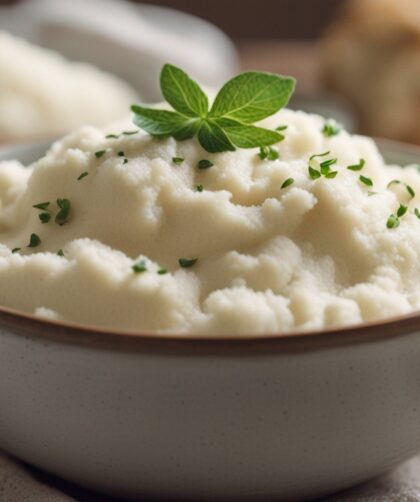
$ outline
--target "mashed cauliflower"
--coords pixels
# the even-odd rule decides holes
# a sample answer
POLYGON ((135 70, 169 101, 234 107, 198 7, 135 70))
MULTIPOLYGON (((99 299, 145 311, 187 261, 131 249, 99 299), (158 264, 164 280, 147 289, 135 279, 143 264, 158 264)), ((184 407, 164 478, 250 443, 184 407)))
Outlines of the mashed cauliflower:
POLYGON ((330 138, 322 134, 323 118, 285 109, 263 122, 266 128, 286 124, 285 140, 277 145, 280 159, 262 160, 255 149, 208 155, 194 140, 155 139, 142 132, 107 139, 101 130, 87 126, 54 144, 45 157, 27 169, 13 161, 0 163, 0 304, 46 317, 133 331, 183 332, 196 336, 207 334, 274 333, 352 324, 406 313, 420 308, 420 220, 415 213, 420 194, 420 175, 414 167, 386 166, 373 141, 344 131, 330 138), (337 159, 335 177, 312 179, 307 172, 311 155, 331 152, 310 162, 315 170, 323 159, 337 159), (61 226, 54 221, 60 209, 56 199, 67 199, 72 205, 61 226), (409 208, 390 229, 387 225, 390 215, 395 215, 400 205, 409 208), (203 170, 196 166, 201 159, 208 159, 215 165, 203 170), (347 166, 360 164, 361 158, 366 162, 360 171, 348 170, 347 166), (196 260, 189 268, 180 266, 179 259, 196 260), (50 213, 49 221, 42 223, 41 213, 50 213), (289 177, 294 182, 281 188, 289 177))
POLYGON ((102 125, 125 116, 127 108, 136 98, 135 92, 124 82, 87 64, 69 62, 57 53, 32 45, 5 32, 0 32, 0 143, 19 140, 34 136, 50 136, 69 131, 84 124, 102 125))

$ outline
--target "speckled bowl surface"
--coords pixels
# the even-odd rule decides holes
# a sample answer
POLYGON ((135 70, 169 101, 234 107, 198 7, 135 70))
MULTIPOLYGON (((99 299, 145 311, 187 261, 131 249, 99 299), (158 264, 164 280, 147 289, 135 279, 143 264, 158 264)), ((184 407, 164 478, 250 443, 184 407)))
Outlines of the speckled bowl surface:
MULTIPOLYGON (((130 498, 159 497, 186 500, 263 500, 296 501, 319 497, 348 487, 376 475, 420 451, 420 315, 416 314, 348 328, 283 336, 193 339, 183 336, 168 337, 144 333, 128 334, 42 320, 0 307, 0 446, 21 459, 73 482, 101 492, 130 498)), ((404 147, 385 143, 380 145, 388 159, 405 163, 420 162, 420 155, 404 147)), ((0 158, 17 158, 29 163, 41 155, 46 145, 3 149, 0 158)))

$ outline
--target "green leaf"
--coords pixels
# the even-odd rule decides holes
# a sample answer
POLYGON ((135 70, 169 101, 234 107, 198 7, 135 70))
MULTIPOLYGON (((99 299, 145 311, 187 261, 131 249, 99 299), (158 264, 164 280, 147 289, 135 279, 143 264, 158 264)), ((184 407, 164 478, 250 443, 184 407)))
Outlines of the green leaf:
POLYGON ((264 146, 259 148, 261 149, 260 150, 258 154, 261 160, 268 160, 273 161, 279 159, 280 156, 278 151, 272 147, 264 146))
POLYGON ((185 72, 178 68, 169 64, 165 64, 162 69, 160 79, 161 90, 166 100, 175 110, 184 115, 190 117, 206 117, 208 110, 208 99, 198 84, 189 77, 185 72))
POLYGON ((397 228, 400 224, 400 220, 399 219, 395 214, 391 214, 388 218, 386 225, 389 229, 397 228))
POLYGON ((367 186, 371 187, 373 186, 373 182, 371 178, 360 175, 359 178, 360 181, 367 186))
POLYGON ((319 179, 321 176, 321 172, 313 168, 309 165, 308 168, 308 172, 311 179, 314 180, 319 179))
POLYGON ((212 124, 217 124, 222 129, 229 139, 231 143, 239 148, 252 148, 272 145, 281 141, 285 137, 275 131, 242 123, 232 119, 223 117, 211 121, 212 124))
POLYGON ((147 271, 146 261, 143 259, 139 260, 139 261, 132 265, 132 269, 136 274, 145 272, 146 271, 147 271))
POLYGON ((32 206, 34 208, 42 210, 47 210, 47 209, 50 204, 50 202, 41 202, 43 203, 39 203, 32 206))
POLYGON ((405 216, 403 215, 407 212, 408 208, 406 205, 400 204, 400 205, 397 211, 397 216, 400 217, 405 216))
POLYGON ((359 163, 347 166, 347 169, 350 170, 354 171, 358 171, 362 170, 365 164, 365 159, 361 158, 359 162, 359 163))
POLYGON ((293 92, 295 85, 295 79, 270 73, 256 72, 245 72, 233 78, 224 85, 217 95, 210 112, 209 117, 216 118, 224 116, 241 121, 248 124, 256 122, 272 115, 287 104, 293 92))
POLYGON ((194 265, 198 260, 198 258, 180 258, 178 261, 179 265, 184 268, 188 268, 194 265))
POLYGON ((199 141, 202 147, 207 151, 211 153, 215 153, 227 151, 233 151, 236 149, 227 135, 220 126, 215 123, 211 122, 203 122, 200 127, 198 134, 199 141))
POLYGON ((39 219, 43 225, 49 222, 51 218, 51 213, 47 212, 43 212, 38 215, 39 219))
POLYGON ((71 207, 71 204, 69 199, 57 199, 57 205, 58 205, 60 209, 55 218, 55 222, 59 225, 61 226, 67 223, 71 207))
POLYGON ((204 170, 202 169, 207 169, 213 166, 214 165, 210 160, 206 159, 200 159, 197 165, 198 168, 204 170))
POLYGON ((30 236, 30 241, 27 247, 29 248, 33 248, 38 246, 41 244, 41 240, 37 234, 33 233, 30 236))
POLYGON ((172 136, 178 133, 182 139, 186 139, 192 137, 194 134, 192 125, 197 121, 190 119, 176 112, 164 110, 159 110, 150 108, 146 108, 138 105, 134 105, 130 108, 134 113, 134 123, 139 127, 145 130, 150 134, 154 136, 172 136))
POLYGON ((283 183, 281 186, 281 189, 284 189, 288 187, 293 184, 295 180, 292 178, 287 178, 283 183))

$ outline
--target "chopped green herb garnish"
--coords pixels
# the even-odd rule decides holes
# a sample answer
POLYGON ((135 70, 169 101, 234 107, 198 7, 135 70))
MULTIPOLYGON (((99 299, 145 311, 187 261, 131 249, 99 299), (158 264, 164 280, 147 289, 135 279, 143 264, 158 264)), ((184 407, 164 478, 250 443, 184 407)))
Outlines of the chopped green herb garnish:
POLYGON ((109 134, 104 137, 107 139, 118 139, 119 137, 119 135, 113 134, 109 134))
POLYGON ((167 269, 163 268, 159 268, 161 269, 158 269, 157 273, 160 275, 164 275, 168 273, 167 269))
POLYGON ((419 220, 420 218, 420 212, 418 208, 415 208, 414 211, 414 213, 419 220))
POLYGON ((194 265, 198 260, 198 258, 180 258, 178 261, 180 266, 184 268, 188 268, 194 265))
POLYGON ((287 129, 289 127, 286 125, 281 125, 275 128, 275 130, 279 132, 280 132, 287 129))
POLYGON ((77 179, 78 181, 81 180, 87 176, 88 176, 89 173, 88 172, 84 172, 82 173, 81 173, 77 179))
POLYGON ((124 131, 123 130, 122 135, 128 136, 137 134, 139 131, 137 130, 135 131, 124 131))
POLYGON ((132 266, 132 270, 136 273, 142 273, 146 271, 147 270, 146 261, 143 259, 141 259, 132 266))
POLYGON ((68 220, 69 215, 71 207, 71 203, 70 203, 69 199, 57 199, 57 205, 58 205, 60 209, 55 218, 55 222, 59 225, 61 226, 65 224, 68 220))
POLYGON ((204 188, 203 185, 197 185, 196 187, 196 191, 201 192, 203 192, 204 188))
POLYGON ((12 252, 13 254, 18 252, 22 249, 20 247, 17 247, 13 248, 11 252, 12 252))
POLYGON ((62 249, 61 249, 59 250, 58 250, 56 254, 59 256, 64 257, 64 253, 62 249))
POLYGON ((321 176, 321 172, 313 168, 309 165, 308 168, 309 175, 312 180, 315 180, 320 178, 321 176))
POLYGON ((322 131, 323 135, 327 137, 331 137, 337 135, 341 132, 342 128, 343 127, 339 124, 332 121, 327 121, 324 125, 322 131))
POLYGON ((408 208, 408 207, 402 204, 401 203, 397 211, 397 216, 400 217, 401 217, 407 212, 408 208))
POLYGON ((49 222, 51 218, 51 214, 47 212, 42 212, 44 213, 40 213, 38 216, 41 222, 41 223, 45 224, 49 222))
POLYGON ((29 248, 33 248, 38 246, 41 244, 41 240, 37 234, 33 233, 32 233, 30 237, 30 239, 29 243, 27 247, 29 248))
POLYGON ((406 185, 406 189, 412 199, 413 198, 415 197, 415 192, 411 186, 410 185, 406 185))
POLYGON ((95 155, 97 158, 101 158, 106 152, 106 150, 101 150, 96 152, 95 151, 95 155))
POLYGON ((184 140, 197 136, 202 147, 210 153, 233 151, 237 148, 252 148, 272 145, 284 139, 279 132, 252 125, 272 115, 287 104, 295 86, 295 79, 269 73, 255 72, 242 73, 227 82, 219 91, 210 109, 208 98, 199 85, 180 69, 167 63, 161 70, 160 83, 163 96, 172 107, 172 111, 158 109, 135 105, 131 108, 134 113, 134 123, 154 136, 171 136, 178 140, 184 140))
POLYGON ((388 184, 387 186, 388 190, 393 184, 400 184, 401 182, 400 180, 394 179, 395 180, 391 180, 388 184))
POLYGON ((124 157, 125 155, 124 151, 120 151, 116 154, 120 157, 124 157))
POLYGON ((388 219, 386 225, 388 229, 396 228, 400 225, 400 221, 396 214, 391 214, 388 219))
POLYGON ((366 177, 362 175, 360 175, 359 178, 360 181, 367 186, 371 187, 373 186, 373 182, 371 178, 366 177))
MULTIPOLYGON (((337 159, 335 158, 333 159, 329 159, 324 161, 320 163, 320 170, 321 174, 327 177, 331 174, 331 166, 337 163, 337 159)), ((335 172, 336 174, 338 173, 336 172, 335 172)))
POLYGON ((262 160, 268 160, 273 161, 278 159, 280 155, 279 156, 279 152, 275 149, 271 147, 265 146, 261 147, 259 152, 258 155, 262 160))
POLYGON ((309 159, 309 161, 311 161, 316 158, 318 157, 322 157, 326 156, 330 154, 330 151, 326 151, 326 152, 319 154, 313 154, 309 159))
POLYGON ((39 203, 32 206, 34 208, 46 211, 47 209, 50 204, 50 202, 42 202, 44 203, 39 203))
POLYGON ((128 159, 126 158, 124 158, 123 165, 127 164, 128 163, 128 159))
POLYGON ((289 186, 293 184, 295 180, 292 178, 287 178, 283 183, 281 186, 281 189, 287 188, 289 186))
POLYGON ((308 170, 310 178, 313 180, 319 179, 322 175, 328 179, 337 177, 338 171, 331 171, 331 166, 337 163, 337 158, 328 159, 319 163, 319 170, 311 166, 311 162, 315 159, 319 157, 324 157, 331 153, 328 151, 326 152, 312 155, 309 160, 308 170))
POLYGON ((358 171, 362 170, 365 165, 365 159, 363 159, 361 158, 358 164, 351 165, 347 166, 347 169, 350 170, 354 171, 358 171))
POLYGON ((198 162, 198 168, 201 169, 206 169, 211 167, 214 165, 211 161, 206 159, 203 159, 198 162))
POLYGON ((173 157, 172 160, 173 163, 177 165, 181 165, 184 161, 184 158, 178 157, 173 157))

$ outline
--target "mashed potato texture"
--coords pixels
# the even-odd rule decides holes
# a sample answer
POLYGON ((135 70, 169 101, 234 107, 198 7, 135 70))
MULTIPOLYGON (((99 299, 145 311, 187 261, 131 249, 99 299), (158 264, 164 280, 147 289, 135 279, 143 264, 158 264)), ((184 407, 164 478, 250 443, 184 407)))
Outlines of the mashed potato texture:
POLYGON ((136 94, 125 82, 90 65, 70 62, 55 52, 32 45, 5 32, 0 32, 0 142, 14 141, 34 136, 50 136, 66 132, 85 124, 102 125, 125 116, 127 108, 136 98, 136 94))
POLYGON ((257 148, 211 155, 203 150, 195 139, 179 142, 172 139, 155 139, 142 132, 130 135, 118 133, 118 138, 107 138, 103 131, 87 126, 55 143, 44 157, 27 169, 13 161, 0 163, 0 304, 45 317, 135 331, 183 332, 196 336, 207 334, 263 334, 346 325, 407 313, 420 308, 420 220, 414 212, 420 204, 420 175, 416 167, 386 166, 372 140, 342 131, 331 138, 322 134, 323 118, 285 109, 262 123, 269 128, 286 125, 285 140, 275 146, 281 156, 275 160, 260 159, 257 148), (311 179, 307 169, 311 155, 331 152, 310 162, 317 169, 321 160, 337 158, 335 178, 311 179), (57 224, 55 218, 60 209, 56 201, 64 198, 72 203, 64 225, 57 224), (387 221, 401 206, 408 208, 393 228, 388 228, 387 221), (209 159, 215 165, 203 170, 196 166, 201 159, 209 159), (179 258, 198 260, 188 268, 179 265, 179 258), (346 167, 360 163, 360 158, 366 162, 360 172, 346 167), (44 224, 39 214, 49 212, 51 219, 44 224), (34 247, 28 247, 33 233, 39 238, 34 247), (47 210, 32 207, 49 201, 47 210), (288 178, 295 180, 285 188, 281 187, 288 178), (173 158, 185 159, 175 164, 173 158))

